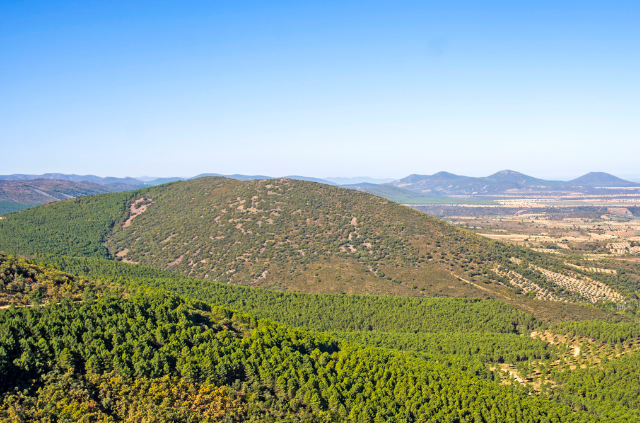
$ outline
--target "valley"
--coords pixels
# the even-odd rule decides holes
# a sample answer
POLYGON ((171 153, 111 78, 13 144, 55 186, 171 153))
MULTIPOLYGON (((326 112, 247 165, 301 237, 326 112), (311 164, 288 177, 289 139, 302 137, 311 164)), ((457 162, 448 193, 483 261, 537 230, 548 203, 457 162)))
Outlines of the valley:
POLYGON ((488 238, 525 246, 553 254, 578 254, 593 260, 626 258, 632 261, 640 252, 640 194, 611 198, 599 196, 592 196, 573 201, 550 201, 540 198, 498 199, 500 206, 475 207, 462 205, 452 206, 432 206, 412 205, 416 209, 444 219, 449 222, 471 230, 488 238))

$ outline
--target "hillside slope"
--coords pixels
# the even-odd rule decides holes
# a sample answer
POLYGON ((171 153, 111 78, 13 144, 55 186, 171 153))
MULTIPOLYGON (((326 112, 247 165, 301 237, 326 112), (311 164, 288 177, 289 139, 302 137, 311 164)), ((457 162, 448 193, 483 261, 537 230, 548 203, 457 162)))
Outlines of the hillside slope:
POLYGON ((497 301, 297 294, 199 281, 148 268, 99 259, 48 257, 67 271, 74 267, 96 276, 87 278, 63 273, 49 266, 0 255, 0 289, 24 282, 22 301, 0 312, 0 420, 6 421, 100 421, 110 422, 167 421, 177 422, 258 421, 318 422, 335 421, 477 422, 506 421, 541 422, 634 421, 640 416, 637 402, 638 344, 640 333, 633 323, 571 322, 551 326, 556 342, 546 342, 528 331, 544 329, 533 317, 497 301), (600 353, 616 350, 623 356, 574 370, 577 360, 592 360, 600 353), (259 318, 267 314, 279 320, 333 332, 320 334, 259 318), (186 293, 191 299, 153 289, 173 279, 167 286, 186 293), (589 352, 578 358, 567 347, 576 343, 589 352), (248 315, 226 308, 232 304, 252 313, 248 315), (525 379, 515 381, 502 367, 525 379), (544 386, 535 390, 541 377, 544 386), (36 291, 46 295, 38 300, 36 291), (597 377, 598 384, 588 383, 597 377))
POLYGON ((201 178, 140 193, 130 213, 133 218, 114 228, 105 238, 110 253, 117 258, 199 278, 246 285, 256 285, 310 292, 416 294, 429 287, 427 280, 450 293, 480 295, 475 288, 462 286, 448 271, 439 266, 420 262, 422 254, 416 236, 443 237, 442 230, 453 230, 445 224, 378 197, 320 184, 285 179, 241 182, 222 178, 201 178), (406 275, 402 284, 398 270, 414 273, 409 281, 406 275))
POLYGON ((0 250, 23 254, 53 254, 107 258, 142 264, 184 275, 220 282, 306 292, 329 293, 357 293, 418 296, 461 296, 512 300, 525 295, 556 302, 619 302, 633 293, 620 289, 612 279, 599 280, 565 264, 557 258, 489 240, 414 210, 373 195, 316 183, 283 179, 242 182, 223 178, 201 178, 130 192, 71 200, 25 211, 0 220, 0 250))
MULTIPOLYGON (((597 417, 542 397, 527 395, 526 391, 492 381, 489 374, 481 375, 420 354, 365 347, 215 306, 147 288, 121 294, 108 293, 85 297, 82 302, 64 300, 57 304, 34 307, 18 307, 0 310, 0 419, 4 421, 203 422, 247 421, 251 422, 278 421, 299 422, 360 421, 506 421, 515 417, 524 422, 597 422, 597 417)), ((19 273, 31 271, 23 268, 25 263, 12 263, 19 273)))

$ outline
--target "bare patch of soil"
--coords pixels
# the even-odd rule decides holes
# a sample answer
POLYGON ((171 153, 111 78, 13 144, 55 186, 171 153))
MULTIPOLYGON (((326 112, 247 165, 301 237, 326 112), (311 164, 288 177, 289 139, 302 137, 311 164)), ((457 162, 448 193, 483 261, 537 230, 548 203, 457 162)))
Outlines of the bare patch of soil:
POLYGON ((136 206, 140 203, 146 200, 145 198, 142 198, 135 200, 133 204, 131 204, 130 209, 130 216, 125 222, 122 227, 125 228, 130 226, 133 219, 138 216, 142 213, 146 211, 147 207, 147 204, 144 204, 138 207, 136 206))
POLYGON ((184 255, 184 254, 180 256, 175 260, 169 263, 168 266, 173 266, 180 263, 181 262, 184 255))

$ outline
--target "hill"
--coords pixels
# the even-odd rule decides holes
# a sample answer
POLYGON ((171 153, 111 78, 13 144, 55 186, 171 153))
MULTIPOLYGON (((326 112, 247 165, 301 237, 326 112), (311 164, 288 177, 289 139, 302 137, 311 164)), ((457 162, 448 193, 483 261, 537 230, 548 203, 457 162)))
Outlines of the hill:
POLYGON ((511 184, 518 187, 522 188, 537 187, 535 188, 546 187, 558 187, 562 186, 562 182, 558 181, 549 181, 536 178, 517 172, 509 170, 504 170, 486 177, 485 179, 498 184, 504 184, 507 186, 511 184))
POLYGON ((239 181, 222 178, 202 178, 129 192, 75 199, 17 213, 0 220, 0 250, 27 255, 54 254, 106 258, 141 264, 211 281, 302 292, 498 298, 535 311, 538 316, 549 316, 557 312, 562 302, 608 303, 624 301, 638 290, 640 275, 629 272, 624 279, 586 273, 554 257, 486 239, 409 208, 369 194, 332 186, 288 179, 239 181), (544 300, 528 304, 528 297, 544 300))
POLYGON ((624 180, 610 174, 602 172, 591 172, 582 176, 567 182, 566 184, 571 186, 594 187, 640 187, 640 184, 624 180))
POLYGON ((499 194, 509 192, 529 192, 578 191, 586 188, 609 187, 635 187, 640 185, 624 180, 608 174, 593 172, 568 182, 543 180, 510 170, 503 170, 487 177, 472 177, 456 175, 446 172, 440 172, 433 175, 412 175, 391 183, 403 189, 419 193, 435 195, 484 195, 499 194))
POLYGON ((102 185, 90 182, 78 182, 55 180, 36 179, 34 180, 0 180, 0 214, 4 214, 55 201, 63 200, 81 196, 93 195, 111 192, 122 191, 118 187, 102 185))

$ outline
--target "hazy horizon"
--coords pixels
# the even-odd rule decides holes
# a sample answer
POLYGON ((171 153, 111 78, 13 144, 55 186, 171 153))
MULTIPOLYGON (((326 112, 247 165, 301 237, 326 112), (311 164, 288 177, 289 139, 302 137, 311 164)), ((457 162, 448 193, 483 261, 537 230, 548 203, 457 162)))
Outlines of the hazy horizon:
MULTIPOLYGON (((305 174, 300 174, 296 175, 290 174, 284 174, 280 175, 276 174, 260 174, 255 172, 245 173, 233 172, 235 173, 222 174, 218 172, 205 172, 193 175, 165 175, 157 176, 143 175, 139 176, 125 175, 120 176, 111 174, 104 174, 88 173, 84 174, 65 172, 42 172, 6 174, 0 176, 6 176, 19 174, 26 175, 42 175, 51 173, 54 174, 73 175, 86 176, 90 175, 104 178, 108 177, 125 178, 130 177, 145 182, 152 181, 156 179, 175 178, 189 179, 204 174, 219 174, 223 176, 243 175, 248 176, 254 176, 261 175, 276 178, 292 176, 297 176, 315 178, 337 183, 343 185, 358 183, 357 181, 361 181, 375 183, 381 183, 395 181, 414 174, 421 175, 432 175, 441 171, 440 171, 427 174, 423 173, 409 173, 405 175, 393 178, 375 178, 368 176, 349 176, 345 177, 339 176, 331 176, 327 177, 305 174), (351 180, 341 182, 338 180, 351 180), (372 180, 378 180, 377 182, 372 180)), ((526 174, 529 176, 550 181, 568 181, 584 175, 582 174, 567 178, 560 178, 546 177, 533 174, 526 174)), ((634 182, 640 182, 640 174, 624 175, 609 173, 622 179, 634 182)), ((474 175, 466 174, 456 174, 460 176, 477 177, 486 177, 504 170, 518 171, 514 169, 503 169, 487 174, 474 175)), ((447 172, 446 170, 441 170, 447 172)))

